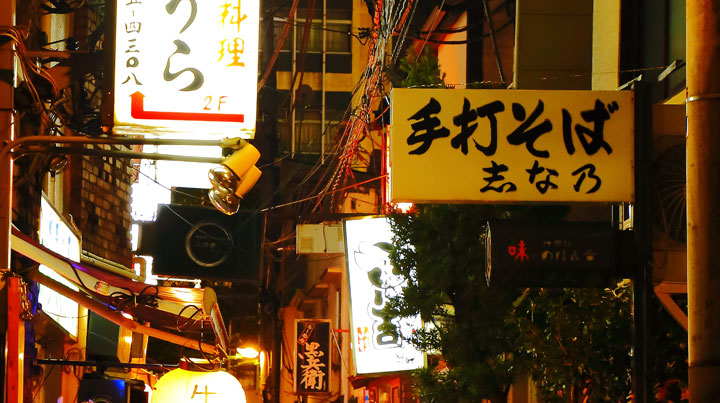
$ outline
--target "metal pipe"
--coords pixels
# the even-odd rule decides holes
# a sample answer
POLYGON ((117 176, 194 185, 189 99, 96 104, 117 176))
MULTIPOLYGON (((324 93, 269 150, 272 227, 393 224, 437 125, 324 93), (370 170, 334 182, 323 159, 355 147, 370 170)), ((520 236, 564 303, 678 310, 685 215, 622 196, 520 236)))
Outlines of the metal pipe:
POLYGON ((242 143, 242 140, 225 138, 220 140, 203 140, 169 139, 134 138, 118 136, 96 137, 74 136, 26 136, 10 141, 4 141, 2 150, 0 150, 0 155, 8 153, 17 146, 28 143, 75 144, 85 144, 108 145, 112 144, 123 145, 174 145, 197 146, 212 146, 229 147, 235 144, 242 143))
POLYGON ((108 260, 83 250, 80 259, 81 263, 88 263, 118 275, 131 279, 142 282, 141 277, 135 274, 134 270, 108 260))
POLYGON ((495 35, 495 30, 492 18, 493 18, 488 4, 488 0, 482 0, 483 5, 485 13, 489 27, 490 35, 496 59, 497 65, 499 70, 499 74, 500 80, 504 83, 506 82, 503 70, 502 65, 501 59, 495 35))
POLYGON ((112 368, 129 368, 152 369, 171 369, 178 368, 179 364, 157 364, 135 363, 123 363, 104 361, 83 361, 59 359, 39 359, 35 360, 35 365, 59 365, 82 366, 112 368))
POLYGON ((689 389, 691 402, 701 402, 714 401, 720 393, 720 297, 718 293, 720 282, 716 253, 720 248, 720 234, 717 228, 720 221, 720 210, 716 207, 720 196, 720 81, 716 80, 720 73, 720 11, 720 0, 687 0, 686 5, 686 20, 687 98, 686 102, 687 122, 686 190, 687 194, 687 268, 689 343, 689 389))
POLYGON ((42 274, 38 271, 31 271, 28 277, 32 280, 44 285, 53 290, 85 307, 117 325, 135 332, 140 333, 186 347, 197 349, 201 349, 207 353, 214 354, 219 354, 218 348, 212 345, 161 330, 149 327, 124 317, 120 313, 109 308, 105 305, 77 291, 73 290, 42 274))
POLYGON ((224 159, 216 157, 206 157, 188 156, 169 154, 162 154, 116 150, 93 149, 81 148, 59 147, 52 146, 48 147, 42 146, 27 146, 13 153, 14 158, 18 158, 31 153, 39 153, 54 154, 69 155, 73 154, 78 155, 103 156, 122 158, 131 158, 142 159, 163 160, 218 164, 224 159))

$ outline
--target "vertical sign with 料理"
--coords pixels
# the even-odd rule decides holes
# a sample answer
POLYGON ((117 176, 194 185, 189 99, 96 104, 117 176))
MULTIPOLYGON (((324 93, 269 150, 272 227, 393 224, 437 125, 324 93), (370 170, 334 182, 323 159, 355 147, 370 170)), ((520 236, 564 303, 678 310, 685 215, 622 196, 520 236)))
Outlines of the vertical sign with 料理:
POLYGON ((294 392, 301 395, 316 394, 330 394, 330 360, 331 348, 330 321, 317 319, 297 319, 295 323, 295 341, 294 392))
POLYGON ((254 136, 255 126, 259 16, 259 2, 246 0, 123 0, 117 2, 114 92, 114 133, 168 134, 172 133, 201 134, 205 138, 239 137, 250 138, 254 136))

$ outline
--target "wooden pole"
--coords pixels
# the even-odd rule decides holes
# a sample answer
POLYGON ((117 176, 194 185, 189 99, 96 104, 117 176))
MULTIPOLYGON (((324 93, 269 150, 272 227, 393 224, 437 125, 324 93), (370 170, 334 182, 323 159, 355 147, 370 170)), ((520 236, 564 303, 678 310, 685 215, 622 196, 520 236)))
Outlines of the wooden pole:
MULTIPOLYGON (((0 276, 0 309, 2 313, 0 317, 0 349, 2 349, 0 367, 2 371, 3 393, 0 393, 0 399, 7 403, 18 403, 22 401, 22 370, 19 360, 15 358, 20 353, 19 346, 24 344, 24 336, 20 339, 16 329, 20 324, 20 319, 12 316, 8 304, 12 297, 5 275, 10 272, 10 233, 12 217, 12 157, 8 154, 0 153, 0 276), (20 376, 18 381, 18 372, 20 376)), ((13 140, 14 110, 14 84, 15 78, 13 41, 7 41, 0 48, 0 148, 13 140)), ((15 20, 15 0, 0 1, 0 26, 14 26, 15 20)))
POLYGON ((720 249, 720 155, 720 66, 720 0, 688 0, 686 4, 687 114, 687 243, 689 346, 689 385, 691 402, 704 402, 715 401, 720 395, 720 293, 720 265, 716 254, 720 249))

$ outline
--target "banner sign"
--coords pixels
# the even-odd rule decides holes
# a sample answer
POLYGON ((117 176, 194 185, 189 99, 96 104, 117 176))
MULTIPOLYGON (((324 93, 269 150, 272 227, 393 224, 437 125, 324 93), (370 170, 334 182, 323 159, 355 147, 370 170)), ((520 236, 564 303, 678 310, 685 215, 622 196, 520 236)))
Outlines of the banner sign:
MULTIPOLYGON (((632 256, 632 253, 622 253, 616 249, 618 244, 633 245, 632 238, 619 242, 619 234, 607 223, 585 222, 555 222, 551 225, 543 224, 532 224, 501 221, 492 221, 487 224, 486 233, 486 278, 490 286, 500 285, 552 287, 608 286, 612 280, 628 273, 622 273, 622 269, 631 265, 631 262, 622 262, 623 255, 632 256)), ((623 235, 630 233, 624 230, 623 235)))
POLYGON ((114 132, 119 133, 201 133, 204 138, 243 137, 252 138, 255 132, 259 19, 259 1, 236 0, 166 0, 160 1, 125 0, 117 2, 117 17, 115 51, 114 102, 114 132))
MULTIPOLYGON (((41 244, 50 250, 79 263, 81 256, 81 250, 80 239, 44 196, 41 199, 40 224, 39 239, 41 244)), ((39 288, 38 301, 42 307, 42 311, 56 322, 75 338, 78 333, 79 304, 69 298, 41 284, 39 288)), ((43 274, 61 283, 74 291, 79 291, 75 285, 50 268, 40 264, 39 271, 43 274)))
MULTIPOLYGON (((394 274, 388 256, 391 247, 392 233, 388 219, 384 217, 345 220, 346 253, 351 303, 351 323, 356 374, 365 374, 413 370, 424 366, 424 354, 405 341, 395 333, 379 330, 380 325, 388 321, 380 315, 389 298, 401 294, 406 282, 402 276, 394 274)), ((403 335, 408 336, 422 325, 419 316, 404 318, 398 317, 389 320, 403 335)))
POLYGON ((306 319, 296 319, 295 324, 295 339, 296 343, 295 360, 294 393, 303 395, 314 394, 330 394, 330 375, 331 371, 330 364, 331 345, 330 320, 306 319))
POLYGON ((440 89, 393 89, 392 98, 390 157, 390 197, 392 202, 445 203, 480 202, 632 202, 634 198, 634 94, 629 91, 469 90, 440 89))

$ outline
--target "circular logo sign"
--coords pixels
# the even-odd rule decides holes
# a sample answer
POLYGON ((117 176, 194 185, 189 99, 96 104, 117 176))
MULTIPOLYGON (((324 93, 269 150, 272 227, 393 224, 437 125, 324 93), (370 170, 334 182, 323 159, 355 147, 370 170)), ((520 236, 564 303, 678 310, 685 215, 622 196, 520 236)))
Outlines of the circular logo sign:
POLYGON ((199 222, 187 233, 185 245, 186 251, 191 260, 200 266, 206 268, 210 268, 215 267, 223 263, 229 258, 233 248, 233 239, 230 233, 222 226, 213 222, 199 222))

